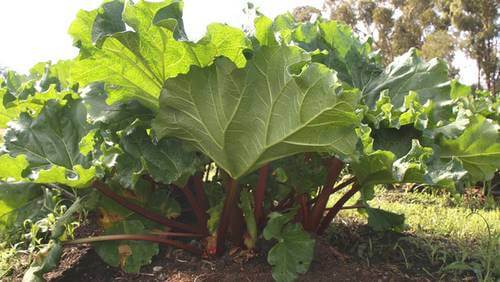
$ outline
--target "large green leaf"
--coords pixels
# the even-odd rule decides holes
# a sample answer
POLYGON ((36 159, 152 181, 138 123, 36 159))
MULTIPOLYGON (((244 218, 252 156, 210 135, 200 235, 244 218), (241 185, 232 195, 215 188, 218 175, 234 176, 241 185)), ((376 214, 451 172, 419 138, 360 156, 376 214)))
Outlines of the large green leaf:
POLYGON ((398 129, 390 128, 386 128, 376 129, 372 130, 373 144, 373 150, 384 150, 389 151, 393 153, 398 157, 403 157, 401 156, 406 155, 411 148, 414 139, 421 140, 421 133, 412 126, 405 126, 398 129))
POLYGON ((400 142, 410 144, 411 138, 425 136, 434 139, 437 135, 442 134, 450 138, 454 138, 461 134, 469 123, 472 112, 464 108, 456 101, 449 100, 442 102, 440 106, 435 103, 433 99, 427 100, 422 100, 417 92, 411 91, 404 97, 404 104, 400 107, 395 107, 389 94, 389 90, 385 89, 381 93, 378 99, 375 103, 375 108, 366 109, 365 114, 365 120, 369 122, 371 126, 382 131, 387 131, 398 132, 404 132, 402 138, 382 138, 383 142, 390 140, 396 143, 400 142), (413 136, 407 136, 411 131, 413 136), (422 101, 427 102, 422 105, 422 101))
POLYGON ((52 85, 59 91, 66 89, 70 86, 69 81, 69 77, 70 69, 73 63, 73 60, 61 60, 54 64, 53 65, 50 61, 46 62, 41 62, 35 65, 30 71, 31 76, 38 81, 39 86, 42 91, 47 91, 52 85))
POLYGON ((122 32, 126 30, 126 26, 122 19, 122 15, 124 8, 124 4, 122 0, 114 0, 102 4, 96 16, 92 26, 92 42, 98 42, 107 36, 115 33, 122 32))
POLYGON ((393 164, 393 174, 395 179, 400 182, 407 182, 420 183, 424 182, 424 178, 427 160, 432 156, 433 152, 432 148, 422 147, 417 140, 413 140, 411 148, 406 155, 396 160, 393 164))
POLYGON ((416 49, 412 49, 401 56, 396 58, 384 71, 380 76, 372 80, 363 90, 363 94, 365 102, 370 108, 375 108, 376 103, 383 91, 385 90, 392 104, 395 109, 405 109, 405 97, 413 90, 417 95, 417 101, 422 105, 428 103, 432 103, 434 107, 432 115, 435 121, 445 117, 450 105, 450 94, 451 88, 448 79, 447 65, 443 61, 436 59, 426 62, 419 57, 416 49))
POLYGON ((0 128, 5 128, 9 122, 17 117, 19 113, 18 109, 14 108, 9 108, 4 105, 4 98, 7 93, 8 93, 8 89, 6 88, 0 88, 0 128))
MULTIPOLYGON (((441 134, 453 138, 460 134, 469 123, 470 112, 456 107, 457 103, 452 100, 452 96, 456 96, 458 90, 452 88, 448 78, 447 67, 443 61, 436 59, 426 62, 419 57, 417 50, 412 49, 403 55, 395 59, 380 76, 370 82, 363 90, 363 98, 366 105, 365 120, 373 127, 377 129, 374 133, 381 132, 380 136, 374 136, 376 143, 384 143, 391 142, 400 147, 408 147, 414 137, 422 141, 423 136, 431 138, 441 134), (396 133, 389 137, 384 133, 396 133), (402 131, 404 136, 399 136, 402 131)), ((392 151, 400 157, 402 152, 392 151)))
POLYGON ((18 214, 12 214, 12 213, 26 205, 34 199, 39 197, 42 193, 40 186, 35 184, 21 183, 10 184, 8 183, 0 183, 0 224, 10 224, 15 225, 13 223, 16 219, 18 214))
POLYGON ((361 156, 358 161, 351 163, 351 167, 355 176, 362 187, 367 187, 372 186, 376 184, 381 184, 394 183, 395 181, 393 175, 392 166, 395 160, 396 160, 395 156, 392 152, 388 151, 377 150, 371 153, 361 156))
MULTIPOLYGON (((0 86, 4 87, 7 91, 7 95, 10 96, 10 99, 17 99, 15 98, 24 99, 36 92, 36 81, 32 77, 14 72, 14 71, 9 70, 3 73, 0 73, 0 76, 3 76, 3 81, 0 86)), ((6 102, 4 99, 4 103, 6 102)))
POLYGON ((395 229, 402 229, 404 225, 405 217, 402 215, 383 210, 376 208, 367 207, 366 211, 368 216, 368 225, 376 231, 383 231, 395 229))
POLYGON ((38 115, 44 106, 49 100, 53 100, 62 105, 66 104, 65 96, 77 98, 76 92, 68 91, 56 91, 56 85, 50 85, 45 91, 41 92, 36 91, 30 95, 22 98, 11 96, 6 96, 6 89, 0 89, 0 128, 5 128, 9 122, 19 119, 19 115, 22 113, 28 113, 34 117, 38 115))
POLYGON ((363 43, 355 36, 349 26, 336 21, 326 21, 318 20, 313 23, 297 23, 290 13, 276 17, 273 21, 264 16, 256 17, 255 24, 255 36, 261 45, 266 46, 278 45, 276 37, 284 44, 294 43, 312 54, 313 61, 322 63, 336 71, 341 81, 359 89, 363 89, 366 84, 378 76, 381 70, 372 55, 371 47, 369 42, 363 43))
POLYGON ((86 111, 81 101, 70 100, 62 107, 57 101, 51 100, 45 105, 39 116, 34 119, 26 113, 22 113, 18 121, 11 124, 5 135, 5 146, 10 155, 14 157, 24 155, 29 164, 27 175, 36 182, 49 183, 57 182, 77 187, 84 185, 94 177, 95 168, 91 167, 88 158, 80 152, 80 142, 88 134, 89 126, 86 121, 86 111))
POLYGON ((80 55, 84 57, 89 56, 89 49, 93 49, 92 32, 94 22, 99 11, 97 9, 90 11, 80 10, 77 14, 75 19, 71 24, 68 30, 68 34, 69 33, 73 39, 73 43, 76 47, 80 48, 80 55))
POLYGON ((356 91, 343 91, 338 82, 334 73, 325 66, 309 62, 308 55, 296 47, 261 47, 243 69, 239 69, 231 62, 224 58, 217 59, 215 64, 206 68, 193 67, 190 72, 167 81, 160 100, 160 111, 152 126, 160 137, 171 136, 189 142, 212 159, 234 178, 238 178, 271 161, 301 152, 320 151, 349 155, 354 151, 357 139, 354 129, 359 122, 354 110, 358 97, 356 91), (299 74, 292 73, 299 66, 306 64, 299 74))
MULTIPOLYGON (((152 257, 158 254, 159 250, 158 244, 138 241, 112 241, 108 242, 95 243, 95 248, 100 257, 108 264, 115 267, 119 267, 127 272, 133 272, 135 273, 140 271, 141 266, 151 263, 152 257)), ((112 227, 108 228, 104 233, 108 235, 115 234, 144 234, 145 231, 144 226, 140 221, 134 220, 116 222, 112 227)))
MULTIPOLYGON (((483 116, 497 121, 500 120, 500 99, 499 95, 491 95, 493 94, 483 90, 476 90, 473 95, 469 95, 464 97, 460 97, 460 102, 464 103, 464 108, 465 108, 471 111, 475 114, 479 114, 483 116)), ((462 85, 457 86, 457 81, 453 85, 457 88, 465 87, 462 85)))
POLYGON ((0 181, 18 181, 23 180, 24 177, 22 175, 23 171, 27 168, 29 164, 26 159, 25 155, 20 155, 16 157, 12 157, 6 154, 0 156, 0 181))
POLYGON ((80 165, 75 165, 72 169, 68 169, 64 167, 58 166, 53 166, 47 169, 43 169, 38 171, 38 173, 33 181, 36 183, 57 183, 66 185, 71 187, 78 188, 85 188, 89 186, 91 181, 95 178, 96 174, 95 167, 85 168, 80 165))
POLYGON ((487 119, 480 115, 476 115, 471 120, 469 125, 461 135, 454 139, 450 139, 444 138, 439 142, 441 150, 441 157, 445 159, 457 158, 462 162, 464 167, 470 174, 473 180, 488 180, 492 178, 495 172, 500 166, 500 127, 497 122, 487 119))
POLYGON ((274 239, 278 241, 268 253, 268 261, 272 268, 272 275, 275 280, 279 282, 286 281, 295 281, 297 278, 297 274, 304 274, 308 270, 313 258, 315 241, 308 233, 303 230, 300 224, 294 223, 290 223, 291 218, 287 215, 283 215, 278 213, 272 213, 268 222, 264 230, 264 239, 269 240, 274 239))
POLYGON ((293 38, 294 40, 294 33, 298 25, 295 21, 293 17, 289 12, 285 14, 279 15, 273 20, 270 19, 262 15, 258 17, 254 20, 255 32, 254 36, 261 46, 276 46, 282 44, 286 45, 290 43, 293 38))
MULTIPOLYGON (((136 99, 153 109, 158 109, 158 98, 165 80, 178 74, 188 72, 191 65, 205 66, 211 63, 215 56, 226 56, 241 66, 246 62, 242 51, 250 47, 242 31, 225 25, 215 24, 209 26, 206 37, 196 44, 190 42, 177 40, 179 33, 183 33, 181 15, 182 6, 178 1, 148 2, 142 0, 135 4, 127 2, 122 15, 116 15, 120 8, 109 9, 99 13, 92 12, 82 13, 73 25, 70 31, 76 40, 88 45, 89 39, 100 40, 99 47, 92 48, 92 54, 77 62, 72 69, 72 78, 83 85, 99 81, 108 82, 107 88, 109 95, 108 102, 112 103, 125 100, 136 99), (127 24, 133 30, 118 32, 121 28, 121 24, 127 24), (88 28, 91 23, 94 28, 88 28)), ((84 47, 84 52, 90 49, 84 47)))
MULTIPOLYGON (((146 122, 150 122, 154 116, 153 112, 136 101, 130 101, 123 103, 118 103, 108 106, 104 104, 99 104, 103 108, 98 112, 94 112, 93 121, 100 124, 102 128, 113 131, 113 132, 117 132, 128 127, 138 120, 146 122)), ((96 110, 94 107, 90 110, 96 110)), ((100 101, 96 101, 99 103, 100 101)))
POLYGON ((138 176, 147 172, 155 181, 168 184, 185 179, 196 172, 199 162, 195 152, 190 152, 183 148, 179 141, 172 139, 163 139, 158 142, 153 141, 144 128, 134 128, 121 137, 121 146, 124 151, 124 155, 120 155, 117 160, 117 173, 120 177, 120 182, 124 185, 128 187, 134 186, 138 176))
POLYGON ((466 173, 458 159, 454 157, 450 160, 445 157, 441 158, 439 154, 434 152, 433 148, 421 146, 417 139, 413 139, 411 145, 407 152, 398 159, 392 151, 399 151, 389 147, 390 144, 386 147, 392 150, 376 150, 362 154, 359 160, 351 163, 352 170, 362 187, 371 187, 377 184, 402 183, 422 183, 444 187, 453 188, 455 183, 464 177, 466 173))
POLYGON ((435 184, 441 187, 444 187, 454 189, 456 184, 466 176, 468 172, 464 168, 461 161, 458 158, 454 157, 449 160, 443 159, 435 159, 431 164, 427 165, 427 171, 424 177, 426 183, 431 184, 435 184))
POLYGON ((321 49, 329 52, 325 55, 319 53, 316 60, 325 64, 339 73, 339 79, 357 88, 362 89, 371 81, 377 77, 381 71, 380 67, 377 64, 375 59, 371 57, 371 48, 369 42, 361 43, 359 39, 354 35, 350 27, 341 23, 334 21, 327 21, 329 22, 320 23, 319 27, 323 44, 321 49))
POLYGON ((137 101, 133 100, 109 105, 105 102, 108 96, 104 88, 103 83, 96 83, 88 86, 80 95, 81 98, 86 106, 90 122, 94 124, 102 130, 106 130, 112 132, 118 132, 132 125, 139 120, 144 123, 148 123, 153 119, 154 115, 153 111, 152 111, 137 101))

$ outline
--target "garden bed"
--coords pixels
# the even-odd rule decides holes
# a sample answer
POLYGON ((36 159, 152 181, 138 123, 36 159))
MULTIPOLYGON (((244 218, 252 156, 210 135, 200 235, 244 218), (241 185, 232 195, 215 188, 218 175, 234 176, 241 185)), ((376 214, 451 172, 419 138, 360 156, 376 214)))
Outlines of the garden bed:
MULTIPOLYGON (((182 250, 178 250, 168 247, 161 248, 160 254, 154 257, 152 263, 142 268, 139 273, 126 273, 117 268, 107 265, 89 245, 66 246, 61 257, 58 267, 43 276, 48 281, 182 281, 272 281, 271 268, 266 259, 267 253, 272 244, 262 241, 258 253, 252 254, 238 250, 232 250, 222 257, 210 260, 194 256, 182 250)), ((308 272, 300 277, 299 281, 431 281, 425 272, 405 269, 403 257, 393 256, 389 258, 377 259, 372 262, 351 252, 345 245, 353 243, 349 238, 356 238, 360 242, 368 242, 371 234, 362 226, 354 227, 350 224, 336 224, 335 232, 316 239, 316 246, 314 259, 308 272), (329 242, 336 239, 333 245, 329 242)), ((99 233, 96 216, 90 216, 85 224, 76 230, 75 236, 79 238, 93 236, 99 233)), ((19 269, 9 279, 20 282, 25 269, 19 269)), ((387 232, 385 238, 389 238, 387 245, 395 243, 400 236, 393 236, 387 232)))
MULTIPOLYGON (((105 264, 90 247, 67 247, 58 268, 44 277, 49 281, 187 281, 273 281, 271 274, 271 267, 266 263, 265 252, 257 254, 246 262, 246 254, 237 251, 233 257, 228 255, 211 261, 192 256, 184 252, 167 248, 162 250, 160 254, 154 258, 152 264, 145 267, 137 274, 128 274, 105 264)), ((426 281, 426 278, 407 274, 401 271, 396 265, 388 263, 377 263, 370 268, 366 268, 366 263, 356 258, 339 256, 335 249, 320 239, 316 247, 316 255, 311 267, 307 274, 301 276, 301 281, 426 281)))

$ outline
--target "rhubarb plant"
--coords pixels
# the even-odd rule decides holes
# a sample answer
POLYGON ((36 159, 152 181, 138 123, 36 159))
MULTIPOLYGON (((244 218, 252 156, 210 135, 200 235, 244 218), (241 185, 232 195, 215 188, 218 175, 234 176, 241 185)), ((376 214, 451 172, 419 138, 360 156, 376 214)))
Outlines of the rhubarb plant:
POLYGON ((158 254, 159 244, 181 249, 208 258, 221 255, 231 246, 252 252, 265 250, 264 239, 273 243, 268 255, 275 281, 291 281, 307 271, 314 255, 314 237, 323 234, 342 209, 355 208, 368 217, 368 225, 376 230, 402 229, 405 217, 369 206, 375 185, 406 183, 424 184, 458 192, 461 181, 489 181, 500 166, 498 100, 447 78, 447 64, 437 59, 426 62, 420 58, 418 50, 412 49, 384 68, 369 41, 362 43, 348 27, 338 22, 319 19, 313 22, 298 23, 288 13, 272 20, 261 15, 255 19, 255 29, 245 31, 222 24, 209 25, 205 36, 197 42, 190 41, 184 29, 181 1, 169 0, 159 2, 111 0, 92 11, 80 11, 68 30, 80 54, 72 60, 37 64, 28 76, 7 71, 0 77, 0 131, 2 135, 0 157, 0 229, 16 232, 24 219, 34 218, 33 212, 49 191, 59 191, 61 197, 76 198, 74 206, 60 221, 65 222, 83 207, 97 214, 102 234, 87 238, 69 238, 62 227, 45 240, 46 247, 24 277, 26 281, 36 281, 54 266, 65 244, 92 243, 104 262, 129 272, 136 272, 158 254), (360 195, 357 205, 346 207, 346 202, 356 195, 360 195), (330 207, 330 195, 342 194, 330 207))

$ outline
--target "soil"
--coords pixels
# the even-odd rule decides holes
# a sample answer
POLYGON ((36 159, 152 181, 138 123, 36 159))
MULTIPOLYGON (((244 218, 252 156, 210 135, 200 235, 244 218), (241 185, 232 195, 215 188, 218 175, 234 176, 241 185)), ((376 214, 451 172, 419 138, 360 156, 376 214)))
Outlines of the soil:
MULTIPOLYGON (((270 246, 261 246, 261 252, 250 255, 242 251, 230 251, 231 255, 227 255, 214 260, 205 260, 180 250, 176 250, 169 247, 162 248, 159 255, 154 258, 151 264, 142 268, 140 273, 132 274, 126 273, 103 262, 90 246, 83 245, 81 246, 67 246, 64 250, 58 267, 44 276, 47 281, 91 281, 95 282, 108 281, 174 281, 178 282, 197 281, 257 281, 261 282, 272 281, 271 269, 266 260, 266 253, 270 246)), ((384 259, 367 260, 351 254, 345 245, 353 245, 352 236, 347 233, 343 233, 346 238, 334 237, 328 238, 322 237, 317 239, 314 259, 308 272, 300 276, 299 281, 418 281, 431 281, 421 272, 404 269, 399 262, 391 262, 384 259), (339 240, 337 246, 330 244, 331 239, 339 240)), ((99 233, 98 227, 91 222, 79 228, 76 235, 79 238, 95 235, 99 233)), ((23 273, 14 274, 14 281, 20 281, 23 273)))
MULTIPOLYGON (((260 254, 243 264, 228 256, 212 261, 203 260, 179 250, 165 249, 154 259, 152 264, 143 268, 139 274, 127 274, 115 268, 107 266, 90 247, 70 247, 65 249, 61 262, 57 269, 45 275, 46 281, 178 281, 182 282, 193 281, 273 281, 271 274, 271 268, 267 263, 264 255, 260 254)), ((317 246, 315 258, 308 273, 301 276, 300 281, 429 281, 424 278, 411 278, 393 265, 384 263, 373 265, 369 267, 364 263, 340 256, 334 248, 320 240, 317 246)))

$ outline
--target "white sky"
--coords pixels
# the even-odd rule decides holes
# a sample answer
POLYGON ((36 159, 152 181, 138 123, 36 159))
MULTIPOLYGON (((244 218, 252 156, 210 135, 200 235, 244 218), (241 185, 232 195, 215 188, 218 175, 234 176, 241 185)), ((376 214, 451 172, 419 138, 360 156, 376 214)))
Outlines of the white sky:
MULTIPOLYGON (((67 59, 73 58, 77 53, 77 49, 72 46, 72 40, 66 31, 79 9, 89 10, 98 7, 103 0, 0 0, 0 67, 5 67, 22 72, 27 72, 31 66, 40 61, 67 59)), ((242 10, 249 0, 184 0, 184 21, 186 30, 190 39, 197 39, 204 34, 206 26, 213 22, 222 22, 237 27, 247 23, 247 19, 244 15, 242 10)), ((309 5, 321 8, 323 0, 252 0, 256 7, 267 16, 272 18, 298 6, 309 5)), ((463 53, 457 53, 455 64, 461 69, 461 79, 463 83, 470 84, 475 83, 477 76, 477 69, 474 62, 466 57, 463 53)))

